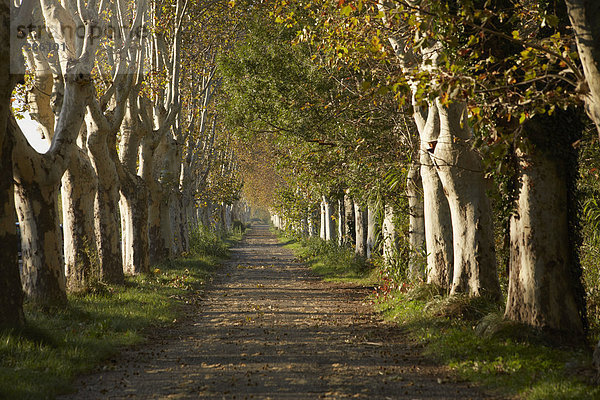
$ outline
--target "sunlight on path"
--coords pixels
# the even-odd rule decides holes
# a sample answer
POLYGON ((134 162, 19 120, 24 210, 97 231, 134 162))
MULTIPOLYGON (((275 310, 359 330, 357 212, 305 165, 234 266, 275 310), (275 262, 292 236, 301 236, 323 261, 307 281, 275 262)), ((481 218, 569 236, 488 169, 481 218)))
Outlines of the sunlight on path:
POLYGON ((311 275, 307 268, 295 262, 290 251, 282 247, 264 224, 253 227, 241 245, 233 250, 233 257, 200 303, 196 314, 157 343, 140 351, 127 351, 121 360, 116 360, 103 372, 82 379, 77 399, 165 398, 172 399, 220 398, 233 399, 285 399, 340 398, 395 399, 399 398, 442 399, 489 398, 467 384, 453 382, 437 367, 430 365, 418 354, 420 350, 406 343, 400 329, 380 320, 363 301, 368 289, 323 282, 311 275))

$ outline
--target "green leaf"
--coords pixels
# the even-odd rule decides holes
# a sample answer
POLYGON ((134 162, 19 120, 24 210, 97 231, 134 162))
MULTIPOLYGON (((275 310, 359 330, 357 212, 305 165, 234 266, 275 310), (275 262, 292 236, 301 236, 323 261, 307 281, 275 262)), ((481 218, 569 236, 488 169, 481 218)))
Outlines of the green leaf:
POLYGON ((521 124, 523 124, 527 118, 527 116, 523 111, 520 115, 519 122, 521 124))

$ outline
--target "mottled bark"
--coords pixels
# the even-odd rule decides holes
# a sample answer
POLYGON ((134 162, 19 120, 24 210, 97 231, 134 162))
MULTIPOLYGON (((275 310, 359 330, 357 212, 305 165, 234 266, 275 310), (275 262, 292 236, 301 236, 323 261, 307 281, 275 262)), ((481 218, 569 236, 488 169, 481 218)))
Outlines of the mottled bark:
POLYGON ((308 237, 309 235, 308 212, 306 212, 301 218, 300 225, 299 229, 301 234, 305 237, 308 237))
POLYGON ((43 307, 64 306, 66 302, 66 289, 63 256, 63 241, 59 224, 58 205, 58 189, 61 178, 70 161, 71 155, 75 148, 75 141, 83 121, 84 107, 89 97, 89 76, 84 73, 90 66, 83 64, 74 64, 65 78, 66 85, 64 98, 51 146, 47 153, 40 155, 28 143, 13 119, 9 126, 15 140, 15 150, 13 154, 13 160, 15 184, 15 200, 21 232, 23 266, 22 277, 23 289, 30 300, 37 305, 43 307))
POLYGON ((367 233, 366 254, 367 258, 371 258, 374 252, 375 246, 377 228, 376 221, 376 212, 375 207, 372 203, 368 205, 367 222, 367 233))
POLYGON ((511 226, 510 269, 508 294, 505 317, 536 327, 567 334, 573 339, 583 339, 583 303, 580 276, 580 268, 574 249, 574 238, 568 222, 574 216, 574 209, 568 198, 569 181, 575 174, 574 151, 567 141, 558 136, 566 136, 571 126, 564 112, 552 117, 537 117, 526 123, 524 130, 530 144, 525 152, 521 150, 516 151, 518 171, 518 195, 515 211, 510 221, 511 226))
POLYGON ((225 231, 228 232, 232 230, 232 215, 231 210, 232 212, 232 206, 229 204, 223 204, 223 226, 225 231))
POLYGON ((324 196, 322 201, 321 199, 320 206, 320 215, 319 236, 322 240, 326 240, 325 231, 326 218, 325 213, 325 200, 324 196))
POLYGON ((395 264, 395 258, 397 254, 396 238, 396 234, 394 220, 394 211, 392 206, 386 205, 384 208, 384 217, 382 227, 382 237, 383 257, 385 265, 391 265, 395 264))
POLYGON ((180 146, 175 138, 171 142, 173 156, 169 158, 169 163, 165 166, 171 180, 169 184, 170 192, 167 205, 170 225, 169 230, 166 234, 170 234, 171 238, 170 240, 171 246, 170 254, 175 257, 179 256, 184 252, 184 248, 187 247, 187 235, 185 232, 186 223, 185 223, 181 200, 182 193, 180 189, 180 180, 182 164, 180 146))
POLYGON ((337 213, 337 227, 336 232, 338 244, 340 247, 344 245, 344 240, 345 218, 345 212, 343 196, 342 195, 342 199, 337 199, 336 209, 337 213))
POLYGON ((356 239, 355 234, 355 225, 354 204, 353 200, 348 194, 344 194, 343 200, 342 202, 344 218, 343 223, 343 236, 341 244, 347 246, 354 244, 356 239))
POLYGON ((122 283, 124 279, 122 249, 119 241, 120 235, 119 192, 120 184, 115 163, 111 154, 111 148, 116 149, 116 138, 115 134, 99 127, 89 112, 86 118, 88 130, 88 148, 91 161, 98 178, 98 188, 96 194, 94 207, 96 242, 97 246, 101 280, 111 283, 122 283))
POLYGON ((324 239, 330 241, 335 238, 335 226, 332 220, 333 211, 332 206, 330 200, 323 196, 324 222, 324 235, 325 233, 324 239))
MULTIPOLYGON (((86 152, 78 147, 74 153, 68 168, 62 178, 61 195, 62 200, 65 270, 67 289, 72 292, 82 291, 89 287, 90 282, 95 279, 99 279, 100 275, 94 227, 94 202, 97 189, 97 177, 86 152)), ((85 136, 85 128, 82 135, 85 136)))
POLYGON ((129 106, 126 110, 121 127, 121 135, 119 143, 120 181, 121 196, 120 201, 123 265, 124 273, 133 275, 150 271, 150 264, 148 234, 148 191, 145 180, 137 174, 138 154, 142 137, 144 132, 141 128, 140 123, 132 113, 139 112, 132 105, 135 100, 130 98, 129 106))
POLYGON ((408 234, 410 247, 409 264, 409 278, 413 280, 424 280, 425 276, 425 263, 423 257, 425 250, 425 225, 424 210, 423 187, 421 176, 419 163, 413 162, 410 167, 408 173, 406 191, 408 199, 409 225, 409 230, 408 234))
POLYGON ((438 141, 439 133, 439 117, 437 107, 428 107, 427 120, 421 118, 419 108, 415 116, 420 136, 420 151, 421 175, 423 191, 424 221, 426 249, 427 255, 427 282, 445 289, 449 291, 452 278, 453 253, 452 242, 452 225, 449 206, 436 170, 436 160, 433 155, 438 141))
POLYGON ((174 200, 171 205, 171 213, 172 225, 174 233, 174 237, 177 242, 176 253, 178 255, 185 253, 189 250, 189 226, 195 226, 193 219, 189 217, 188 210, 188 206, 184 206, 183 199, 183 193, 179 192, 174 194, 174 200))
POLYGON ((120 207, 122 220, 123 262, 124 273, 132 275, 149 272, 150 268, 150 263, 148 243, 148 192, 144 181, 138 175, 131 175, 131 181, 126 180, 122 182, 120 207))
MULTIPOLYGON (((23 179, 27 174, 24 170, 25 160, 17 160, 18 156, 13 156, 13 162, 15 166, 15 203, 20 226, 23 267, 21 276, 24 291, 30 301, 42 307, 64 306, 67 302, 63 255, 63 241, 59 223, 58 206, 58 180, 41 183, 32 175, 27 176, 28 182, 23 179)), ((29 172, 36 174, 42 166, 38 165, 29 172)))
POLYGON ((150 175, 145 179, 148 184, 149 194, 149 208, 148 213, 149 225, 150 263, 154 264, 171 257, 173 250, 172 243, 173 239, 170 208, 171 192, 176 181, 168 167, 172 162, 176 150, 171 137, 164 136, 155 148, 153 142, 156 138, 144 138, 142 150, 142 157, 150 163, 143 168, 150 168, 150 175))
POLYGON ((160 204, 163 200, 162 186, 153 178, 154 160, 154 154, 157 143, 154 137, 147 136, 143 139, 140 160, 140 174, 146 183, 148 190, 148 230, 149 244, 150 264, 155 264, 169 257, 167 245, 163 241, 160 222, 160 204))
POLYGON ((496 268, 495 246, 490 204, 486 194, 486 190, 481 159, 471 147, 470 140, 471 134, 466 117, 466 108, 464 104, 456 102, 445 106, 436 101, 440 119, 440 136, 433 152, 437 171, 449 204, 452 221, 453 241, 453 276, 451 294, 466 293, 472 296, 488 296, 492 298, 500 298, 500 288, 496 268))
POLYGON ((355 228, 355 253, 362 257, 367 257, 367 235, 368 225, 367 227, 368 211, 365 205, 358 202, 354 202, 355 228))

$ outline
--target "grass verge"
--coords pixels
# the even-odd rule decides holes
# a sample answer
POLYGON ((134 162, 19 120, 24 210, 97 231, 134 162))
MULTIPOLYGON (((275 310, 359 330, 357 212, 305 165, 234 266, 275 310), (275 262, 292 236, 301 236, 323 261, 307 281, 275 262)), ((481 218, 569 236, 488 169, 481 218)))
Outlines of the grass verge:
POLYGON ((340 247, 333 243, 316 238, 296 238, 286 235, 280 231, 275 231, 279 238, 286 246, 292 250, 299 261, 303 262, 307 265, 317 274, 327 281, 342 282, 351 282, 367 286, 374 284, 377 280, 376 271, 363 259, 357 257, 352 249, 340 247))
MULTIPOLYGON (((26 305, 26 327, 20 331, 0 332, 0 399, 51 399, 59 394, 69 392, 74 376, 89 371, 102 362, 116 355, 123 347, 143 342, 149 329, 173 325, 182 314, 182 304, 180 300, 201 290, 221 264, 226 253, 222 240, 216 251, 205 251, 157 265, 151 274, 127 277, 124 285, 101 286, 91 293, 69 297, 69 304, 67 308, 51 314, 40 312, 26 305)), ((241 231, 226 239, 231 243, 241 238, 241 231)), ((204 242, 217 242, 216 238, 211 237, 204 242)))
MULTIPOLYGON (((442 296, 436 288, 428 286, 418 286, 408 291, 389 291, 374 293, 372 300, 376 309, 387 319, 395 322, 407 330, 414 342, 423 347, 425 354, 452 370, 458 378, 480 384, 503 396, 532 400, 547 399, 600 399, 600 387, 591 383, 593 372, 591 368, 591 349, 562 347, 555 345, 549 346, 543 336, 522 326, 508 323, 502 319, 502 306, 482 299, 471 299, 459 296, 450 298, 442 296)), ((367 268, 353 257, 351 250, 338 248, 319 239, 293 240, 280 234, 281 241, 286 241, 298 258, 327 280, 377 284, 378 273, 367 268)))
POLYGON ((385 317, 408 329, 414 341, 423 345, 427 355, 447 366, 461 378, 481 384, 503 395, 531 400, 546 399, 600 399, 600 388, 592 384, 593 372, 591 368, 591 350, 587 348, 573 348, 547 344, 545 337, 526 327, 504 321, 502 317, 502 307, 477 299, 432 297, 414 294, 423 290, 421 286, 406 293, 395 292, 381 298, 375 306, 385 317))

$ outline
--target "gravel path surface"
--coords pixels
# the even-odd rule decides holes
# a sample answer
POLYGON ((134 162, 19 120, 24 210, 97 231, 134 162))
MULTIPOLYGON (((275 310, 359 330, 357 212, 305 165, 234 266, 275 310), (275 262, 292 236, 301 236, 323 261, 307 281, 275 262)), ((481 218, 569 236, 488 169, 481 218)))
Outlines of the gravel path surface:
POLYGON ((421 356, 419 348, 409 342, 400 328, 382 320, 364 300, 369 289, 349 285, 323 282, 301 264, 295 262, 291 251, 282 247, 266 225, 254 225, 237 248, 232 249, 233 257, 201 298, 188 307, 188 317, 171 329, 156 333, 150 344, 126 351, 117 359, 104 366, 99 372, 80 378, 77 384, 78 392, 62 399, 317 399, 359 398, 366 399, 492 399, 480 389, 448 377, 447 372, 421 356))

